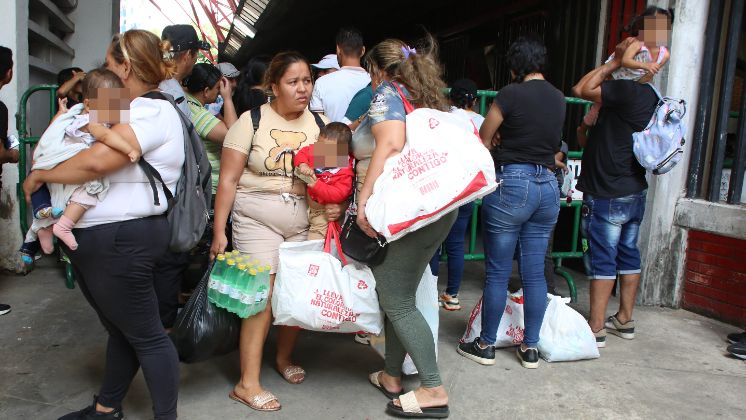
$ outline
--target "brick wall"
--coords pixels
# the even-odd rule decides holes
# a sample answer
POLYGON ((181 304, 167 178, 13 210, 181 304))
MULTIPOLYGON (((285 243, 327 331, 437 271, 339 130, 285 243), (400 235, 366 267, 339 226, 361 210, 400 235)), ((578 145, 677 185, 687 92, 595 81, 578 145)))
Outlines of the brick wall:
POLYGON ((688 245, 686 255, 686 278, 684 284, 682 304, 683 308, 734 324, 746 327, 746 241, 721 236, 694 230, 690 230, 688 236, 688 245))

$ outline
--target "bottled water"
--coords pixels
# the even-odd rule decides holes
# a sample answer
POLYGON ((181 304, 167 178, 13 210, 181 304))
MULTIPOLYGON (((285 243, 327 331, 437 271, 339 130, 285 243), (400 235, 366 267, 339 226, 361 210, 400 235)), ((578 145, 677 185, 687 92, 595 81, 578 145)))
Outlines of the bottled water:
POLYGON ((211 302, 216 303, 219 295, 219 290, 220 284, 224 281, 224 277, 226 266, 226 258, 224 254, 219 254, 216 259, 211 272, 208 284, 208 298, 211 302))
POLYGON ((217 297, 216 305, 223 308, 227 308, 227 305, 230 299, 230 292, 235 280, 238 271, 235 260, 232 258, 226 259, 226 268, 223 279, 218 290, 219 294, 217 297))

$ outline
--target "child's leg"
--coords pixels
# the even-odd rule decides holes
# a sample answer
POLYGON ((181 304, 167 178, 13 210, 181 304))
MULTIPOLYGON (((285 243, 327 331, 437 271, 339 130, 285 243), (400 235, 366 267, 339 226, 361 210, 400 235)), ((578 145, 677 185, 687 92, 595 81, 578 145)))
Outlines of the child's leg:
POLYGON ((58 222, 54 224, 53 229, 54 235, 64 242, 71 250, 77 249, 78 245, 72 231, 75 225, 90 206, 70 201, 63 214, 60 218, 58 222))
POLYGON ((327 234, 328 222, 326 219, 323 208, 319 209, 309 207, 309 225, 308 240, 325 239, 327 234))
POLYGON ((38 237, 42 250, 46 254, 51 254, 54 250, 52 229, 47 227, 40 229, 37 233, 38 237))
POLYGON ((59 217, 62 212, 60 209, 53 208, 51 202, 51 196, 46 184, 43 184, 40 189, 31 194, 33 213, 34 218, 41 219, 51 217, 55 218, 59 217))

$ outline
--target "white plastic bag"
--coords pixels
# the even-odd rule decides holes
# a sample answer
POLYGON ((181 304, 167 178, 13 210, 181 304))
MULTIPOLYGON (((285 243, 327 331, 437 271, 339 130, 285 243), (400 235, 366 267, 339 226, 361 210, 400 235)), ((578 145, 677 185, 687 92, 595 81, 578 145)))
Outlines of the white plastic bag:
POLYGON ((366 216, 372 227, 391 242, 406 234, 436 221, 452 210, 494 191, 497 186, 493 159, 482 143, 477 129, 472 122, 470 127, 466 127, 462 116, 427 108, 412 109, 412 105, 403 97, 407 109, 406 124, 406 142, 400 154, 391 157, 386 160, 383 172, 376 181, 373 192, 366 204, 366 216))
MULTIPOLYGON (((272 307, 275 325, 297 326, 308 330, 328 332, 345 333, 368 332, 374 334, 380 333, 383 324, 382 317, 375 288, 376 284, 371 270, 366 266, 351 264, 344 265, 331 254, 331 243, 336 243, 337 250, 341 249, 338 240, 338 224, 330 223, 326 240, 318 240, 295 243, 283 243, 279 250, 279 265, 272 298, 272 307)), ((345 262, 345 256, 339 251, 340 258, 345 262)))
MULTIPOLYGON (((516 293, 508 295, 504 312, 501 318, 496 337, 495 347, 505 347, 514 346, 521 343, 524 337, 523 297, 522 290, 518 290, 516 293)), ((480 336, 482 327, 482 298, 480 298, 470 314, 469 320, 465 331, 459 343, 466 343, 471 342, 476 338, 480 336)))
MULTIPOLYGON (((437 284, 438 278, 432 274, 428 264, 416 291, 416 307, 420 311, 427 322, 432 332, 434 340, 437 359, 438 347, 439 310, 437 284)), ((381 356, 385 358, 385 330, 379 336, 370 336, 370 344, 381 356)), ((403 373, 407 375, 417 374, 417 370, 410 356, 407 354, 402 367, 403 373)))
POLYGON ((587 322, 582 315, 567 305, 571 299, 552 295, 548 295, 549 303, 545 313, 544 320, 541 328, 538 349, 542 358, 549 362, 568 361, 598 358, 599 353, 594 335, 587 322))

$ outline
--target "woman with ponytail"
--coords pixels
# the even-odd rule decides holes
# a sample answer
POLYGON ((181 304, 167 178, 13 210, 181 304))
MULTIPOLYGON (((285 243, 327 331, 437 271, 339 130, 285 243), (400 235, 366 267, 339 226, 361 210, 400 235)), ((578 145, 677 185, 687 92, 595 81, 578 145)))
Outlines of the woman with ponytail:
MULTIPOLYGON (((386 353, 384 370, 369 375, 370 382, 391 400, 386 409, 391 414, 410 417, 426 415, 430 417, 448 417, 448 396, 441 379, 436 361, 435 345, 432 333, 425 319, 415 305, 415 293, 424 272, 435 251, 446 237, 457 216, 457 211, 453 211, 436 222, 411 233, 387 245, 389 249, 383 262, 372 269, 376 279, 379 302, 386 315, 386 353), (402 364, 407 353, 411 355, 419 374, 421 386, 415 390, 403 395, 401 382, 402 364)), ((437 57, 437 43, 429 35, 423 45, 414 48, 397 39, 385 40, 371 49, 365 59, 371 77, 374 94, 368 114, 356 131, 353 141, 353 152, 358 162, 356 167, 357 179, 357 223, 370 236, 374 238, 378 235, 366 219, 366 202, 372 193, 374 184, 383 171, 385 159, 400 152, 405 144, 406 122, 403 95, 416 107, 424 107, 447 111, 448 107, 443 91, 442 70, 437 57)))
MULTIPOLYGON (((153 191, 143 171, 125 155, 98 142, 50 171, 33 171, 23 186, 27 197, 43 183, 80 184, 106 176, 111 183, 105 198, 85 213, 74 230, 79 246, 74 251, 62 245, 71 261, 80 289, 108 332, 108 338, 103 382, 91 406, 64 416, 60 419, 120 419, 124 417, 121 404, 134 377, 141 367, 152 398, 154 419, 176 419, 179 373, 178 355, 161 322, 156 291, 160 279, 152 274, 156 262, 168 249, 170 230, 165 215, 168 201, 159 187, 155 193, 159 195, 159 206, 154 203, 153 191)), ((158 91, 158 83, 173 76, 174 64, 168 51, 169 46, 147 30, 131 30, 114 37, 106 53, 106 67, 117 75, 125 86, 120 100, 130 102, 129 115, 120 116, 122 122, 111 127, 128 142, 139 145, 143 158, 158 169, 167 187, 174 192, 184 161, 184 141, 182 123, 177 110, 167 101, 142 97, 146 93, 158 91)))

